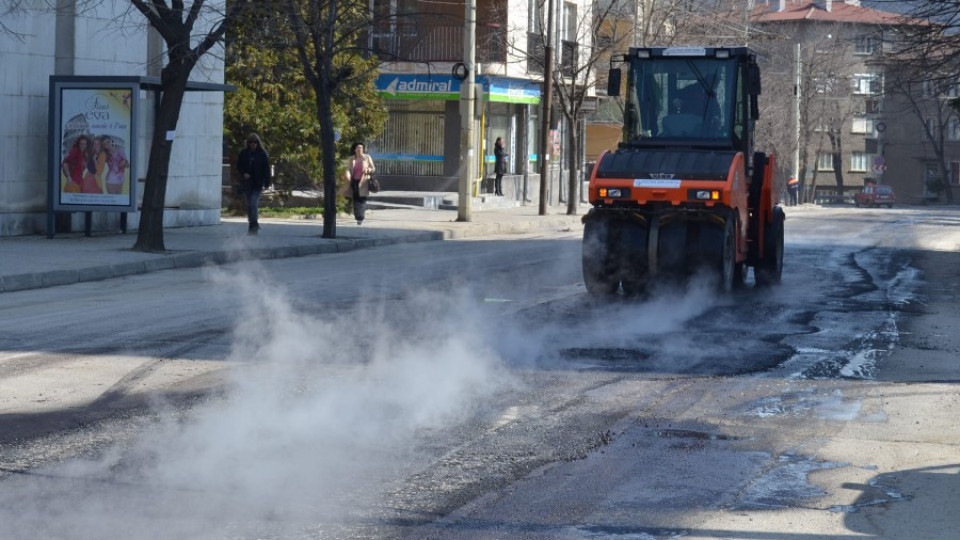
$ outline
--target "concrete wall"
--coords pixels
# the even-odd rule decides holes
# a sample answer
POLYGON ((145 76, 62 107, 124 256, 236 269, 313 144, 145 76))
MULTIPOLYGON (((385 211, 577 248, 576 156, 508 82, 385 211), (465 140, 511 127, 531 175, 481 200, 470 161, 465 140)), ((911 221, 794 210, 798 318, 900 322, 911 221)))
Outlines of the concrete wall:
MULTIPOLYGON (((46 234, 48 118, 49 77, 53 75, 122 76, 158 76, 158 52, 164 50, 159 37, 145 25, 145 19, 126 2, 95 2, 86 8, 76 7, 56 13, 48 7, 48 1, 29 2, 26 13, 6 15, 3 22, 13 33, 0 33, 0 54, 4 73, 0 80, 0 110, 4 111, 5 121, 0 124, 0 236, 46 234)), ((167 191, 165 222, 172 226, 213 224, 219 221, 221 171, 223 95, 218 92, 189 92, 185 99, 174 145, 167 191)), ((142 196, 152 130, 154 105, 152 92, 141 92, 140 163, 134 174, 139 178, 138 199, 142 196)), ((222 51, 214 50, 194 70, 191 81, 223 82, 222 51)), ((94 214, 94 230, 114 230, 119 220, 115 214, 94 214)), ((74 214, 67 221, 74 230, 82 228, 83 214, 74 214)), ((129 228, 137 228, 138 213, 129 216, 129 228)), ((210 10, 222 8, 222 0, 211 2, 210 10)), ((196 28, 210 27, 201 21, 196 28)))

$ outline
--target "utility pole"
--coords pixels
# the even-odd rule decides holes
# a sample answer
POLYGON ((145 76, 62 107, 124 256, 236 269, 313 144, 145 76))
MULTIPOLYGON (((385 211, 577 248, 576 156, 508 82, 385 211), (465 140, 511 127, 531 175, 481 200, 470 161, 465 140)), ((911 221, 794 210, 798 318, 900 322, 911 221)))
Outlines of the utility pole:
POLYGON ((541 139, 540 192, 539 215, 547 215, 547 190, 549 178, 549 134, 551 123, 551 111, 553 96, 553 67, 554 0, 548 0, 547 31, 544 50, 544 83, 541 139))
POLYGON ((475 122, 475 86, 476 64, 475 60, 476 40, 476 0, 465 0, 465 20, 463 46, 463 62, 466 68, 466 76, 461 85, 460 101, 461 139, 461 162, 459 183, 458 212, 457 221, 466 222, 471 221, 471 212, 473 184, 476 175, 474 171, 476 162, 474 126, 475 122))

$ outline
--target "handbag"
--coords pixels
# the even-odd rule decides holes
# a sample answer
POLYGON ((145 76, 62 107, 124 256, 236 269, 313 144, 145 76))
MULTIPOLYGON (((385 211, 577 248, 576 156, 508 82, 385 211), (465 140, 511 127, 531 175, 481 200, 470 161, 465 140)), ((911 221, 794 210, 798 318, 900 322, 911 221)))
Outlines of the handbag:
POLYGON ((371 177, 368 183, 368 191, 372 193, 379 193, 381 189, 380 183, 377 178, 371 177))

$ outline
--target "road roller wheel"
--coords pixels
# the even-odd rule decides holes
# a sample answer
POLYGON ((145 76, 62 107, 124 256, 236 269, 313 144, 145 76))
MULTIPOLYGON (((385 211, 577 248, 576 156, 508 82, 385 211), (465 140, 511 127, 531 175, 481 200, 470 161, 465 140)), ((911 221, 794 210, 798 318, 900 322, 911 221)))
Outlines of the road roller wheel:
POLYGON ((633 218, 617 222, 617 251, 620 256, 619 265, 620 279, 624 294, 628 296, 640 295, 645 291, 649 276, 648 228, 646 223, 633 218))
POLYGON ((615 258, 611 251, 611 224, 608 220, 595 218, 586 220, 584 227, 584 233, 582 247, 582 272, 587 291, 593 296, 608 296, 616 293, 619 287, 619 275, 615 258))
POLYGON ((764 257, 755 268, 755 278, 757 286, 766 286, 780 283, 782 276, 784 245, 784 225, 785 217, 782 209, 778 206, 773 208, 773 222, 767 226, 764 236, 764 257))

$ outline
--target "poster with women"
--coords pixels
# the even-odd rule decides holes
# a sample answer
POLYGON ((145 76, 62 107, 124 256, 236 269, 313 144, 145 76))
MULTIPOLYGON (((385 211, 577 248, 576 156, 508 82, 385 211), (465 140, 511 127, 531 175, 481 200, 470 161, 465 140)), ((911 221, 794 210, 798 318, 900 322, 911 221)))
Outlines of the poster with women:
POLYGON ((135 84, 103 82, 94 86, 77 82, 52 81, 52 127, 54 131, 53 158, 56 163, 56 170, 53 174, 54 211, 135 211, 135 183, 134 167, 138 88, 135 84))

